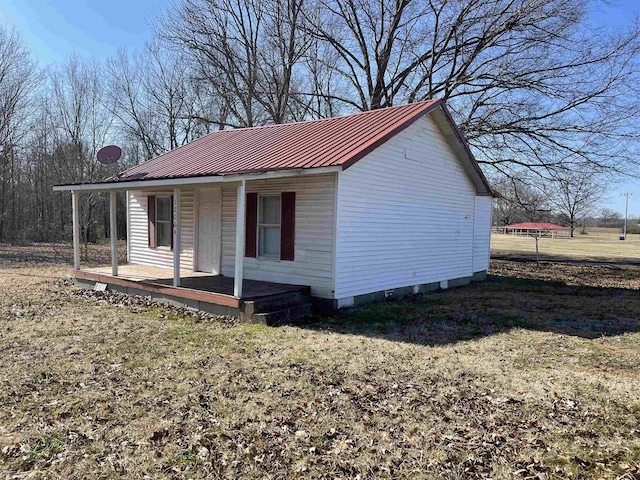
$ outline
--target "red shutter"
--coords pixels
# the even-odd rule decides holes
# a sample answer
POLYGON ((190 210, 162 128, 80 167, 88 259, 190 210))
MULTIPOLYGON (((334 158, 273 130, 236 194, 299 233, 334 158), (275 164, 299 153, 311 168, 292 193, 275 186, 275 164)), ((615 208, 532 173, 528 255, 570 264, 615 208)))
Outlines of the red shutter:
POLYGON ((156 231, 156 196, 148 196, 148 244, 149 248, 157 248, 156 231))
POLYGON ((173 196, 174 195, 170 196, 170 248, 173 249, 174 241, 174 198, 173 196))
POLYGON ((296 196, 295 192, 283 192, 281 196, 281 250, 280 260, 293 261, 294 259, 295 231, 295 200, 296 196))
POLYGON ((248 193, 246 196, 246 214, 245 237, 245 257, 257 258, 257 220, 258 198, 258 193, 248 193))

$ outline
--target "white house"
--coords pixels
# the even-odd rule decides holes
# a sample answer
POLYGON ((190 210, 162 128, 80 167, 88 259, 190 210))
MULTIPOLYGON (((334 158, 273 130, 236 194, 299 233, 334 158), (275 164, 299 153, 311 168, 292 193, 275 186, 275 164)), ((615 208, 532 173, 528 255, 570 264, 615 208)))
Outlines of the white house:
MULTIPOLYGON (((263 283, 305 286, 316 303, 331 307, 343 307, 387 297, 463 284, 475 279, 483 279, 489 264, 492 190, 442 101, 434 100, 321 120, 215 132, 98 183, 56 186, 56 190, 72 190, 74 205, 74 243, 76 278, 86 281, 103 281, 113 287, 140 280, 133 271, 131 265, 170 269, 158 277, 173 277, 173 286, 163 285, 160 295, 180 297, 187 290, 199 290, 193 278, 215 277, 219 289, 207 288, 229 307, 242 309, 242 300, 259 296, 246 294, 249 283, 255 291, 263 283), (119 269, 114 257, 111 272, 80 272, 77 211, 78 195, 88 191, 110 191, 114 210, 116 190, 127 192, 128 266, 119 269), (223 284, 234 288, 225 293, 223 284)), ((145 288, 158 287, 161 283, 142 278, 145 288)))

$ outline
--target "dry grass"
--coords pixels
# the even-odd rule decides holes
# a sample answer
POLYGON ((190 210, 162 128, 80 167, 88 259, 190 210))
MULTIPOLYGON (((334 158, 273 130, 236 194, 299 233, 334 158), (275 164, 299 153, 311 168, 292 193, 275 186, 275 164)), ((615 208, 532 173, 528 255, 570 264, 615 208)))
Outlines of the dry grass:
MULTIPOLYGON (((575 234, 575 238, 559 238, 555 239, 547 238, 540 239, 539 246, 541 256, 560 258, 605 260, 617 261, 622 260, 631 260, 640 263, 640 235, 628 235, 627 241, 619 241, 618 236, 612 237, 575 234)), ((507 254, 520 254, 535 255, 535 238, 493 233, 491 239, 491 253, 500 255, 507 254)))
POLYGON ((488 282, 397 303, 380 304, 334 318, 320 318, 306 326, 274 328, 250 325, 232 327, 195 321, 159 311, 92 301, 72 295, 60 279, 70 275, 69 266, 40 258, 39 262, 17 261, 16 257, 35 257, 33 247, 0 253, 0 477, 30 478, 418 478, 638 478, 640 470, 640 355, 638 270, 549 263, 539 270, 520 262, 492 262, 493 278, 488 282))

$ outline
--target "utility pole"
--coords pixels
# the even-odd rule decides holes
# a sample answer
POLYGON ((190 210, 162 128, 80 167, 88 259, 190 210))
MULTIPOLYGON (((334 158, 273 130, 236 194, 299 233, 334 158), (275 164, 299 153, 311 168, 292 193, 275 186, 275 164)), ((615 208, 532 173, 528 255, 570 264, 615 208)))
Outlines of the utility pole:
POLYGON ((634 192, 626 192, 628 193, 623 193, 619 196, 624 196, 626 197, 625 202, 625 211, 624 226, 623 237, 626 241, 627 229, 628 207, 628 204, 629 196, 634 195, 634 192))

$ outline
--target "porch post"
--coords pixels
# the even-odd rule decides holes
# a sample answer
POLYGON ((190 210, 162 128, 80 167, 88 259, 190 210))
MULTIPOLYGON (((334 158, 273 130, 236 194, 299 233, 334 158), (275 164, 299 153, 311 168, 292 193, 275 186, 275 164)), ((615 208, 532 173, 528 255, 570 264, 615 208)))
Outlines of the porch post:
POLYGON ((130 197, 129 190, 125 190, 126 200, 126 216, 125 214, 126 222, 126 230, 127 258, 127 262, 130 262, 131 248, 130 217, 129 219, 130 213, 130 197))
POLYGON ((73 244, 73 248, 74 270, 80 270, 80 233, 79 210, 79 197, 80 193, 77 191, 72 191, 72 206, 73 244))
POLYGON ((110 229, 111 251, 112 276, 118 276, 117 244, 117 227, 116 204, 116 191, 111 190, 110 195, 110 229))
POLYGON ((180 242, 181 230, 181 197, 180 199, 181 190, 179 187, 175 187, 173 195, 173 202, 174 208, 172 213, 174 216, 173 227, 173 248, 174 270, 173 286, 176 287, 180 286, 180 256, 181 246, 180 242))
POLYGON ((243 263, 245 252, 245 213, 246 183, 243 179, 237 189, 236 233, 235 260, 234 291, 234 297, 241 298, 242 294, 243 280, 243 263))

